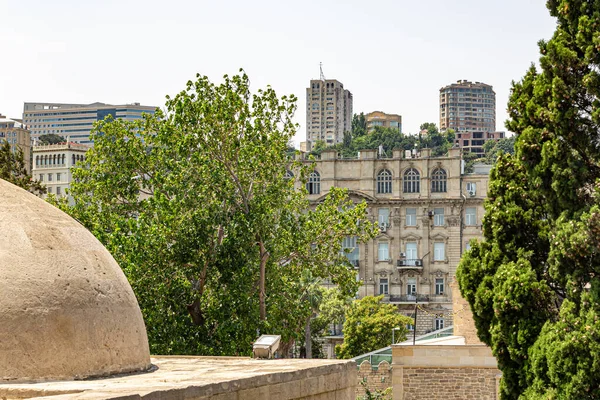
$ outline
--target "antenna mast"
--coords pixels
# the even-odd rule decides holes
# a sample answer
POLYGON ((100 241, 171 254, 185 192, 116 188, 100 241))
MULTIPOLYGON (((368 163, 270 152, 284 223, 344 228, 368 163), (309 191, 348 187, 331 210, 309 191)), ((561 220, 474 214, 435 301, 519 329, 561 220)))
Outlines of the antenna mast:
POLYGON ((320 79, 321 81, 325 81, 326 79, 323 72, 322 66, 322 62, 320 62, 320 79))

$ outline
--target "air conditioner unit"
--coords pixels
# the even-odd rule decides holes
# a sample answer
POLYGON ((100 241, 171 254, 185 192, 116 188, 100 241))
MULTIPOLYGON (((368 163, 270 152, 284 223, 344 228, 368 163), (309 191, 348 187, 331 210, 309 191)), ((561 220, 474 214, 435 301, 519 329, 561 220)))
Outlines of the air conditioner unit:
POLYGON ((401 252, 399 256, 401 257, 399 258, 406 258, 406 254, 402 252, 401 252))
POLYGON ((422 260, 418 259, 414 261, 414 265, 417 266, 423 266, 423 264, 422 260))
POLYGON ((385 224, 381 224, 380 227, 381 232, 386 232, 387 230, 387 225, 385 224))
POLYGON ((429 212, 428 210, 428 215, 431 219, 434 215, 434 211, 430 210, 429 212))
POLYGON ((477 193, 473 190, 471 190, 468 192, 470 197, 474 197, 476 194, 477 193))
POLYGON ((397 260, 397 266, 400 267, 406 266, 406 260, 397 260))
POLYGON ((351 262, 354 268, 359 268, 359 260, 352 260, 351 262))

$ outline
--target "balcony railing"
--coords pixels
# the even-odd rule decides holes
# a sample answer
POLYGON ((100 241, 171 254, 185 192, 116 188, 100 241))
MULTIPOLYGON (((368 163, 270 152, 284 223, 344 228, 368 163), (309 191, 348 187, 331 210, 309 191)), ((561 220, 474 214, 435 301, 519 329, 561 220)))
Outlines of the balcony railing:
POLYGON ((423 260, 421 259, 398 259, 397 262, 397 268, 400 269, 422 269, 423 267, 423 260))
POLYGON ((395 303, 416 303, 414 302, 422 303, 426 303, 430 302, 430 295, 414 294, 411 295, 407 294, 402 295, 389 295, 389 301, 395 303))
POLYGON ((34 169, 58 168, 62 168, 66 167, 66 164, 51 164, 47 165, 36 165, 35 164, 34 169))

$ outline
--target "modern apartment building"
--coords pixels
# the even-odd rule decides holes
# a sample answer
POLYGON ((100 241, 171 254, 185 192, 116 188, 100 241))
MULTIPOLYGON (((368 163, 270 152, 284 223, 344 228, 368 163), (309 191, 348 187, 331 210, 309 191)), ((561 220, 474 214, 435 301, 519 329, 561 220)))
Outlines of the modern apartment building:
POLYGON ((49 145, 37 145, 33 147, 33 164, 32 175, 34 179, 40 180, 47 189, 47 194, 54 194, 57 196, 64 196, 72 180, 71 168, 79 161, 83 161, 89 146, 77 143, 69 142, 64 143, 49 145))
POLYGON ((0 143, 5 141, 9 143, 13 152, 17 151, 17 149, 21 149, 27 171, 31 173, 31 142, 30 133, 22 123, 18 120, 10 119, 0 114, 0 143))
POLYGON ((324 141, 328 146, 343 142, 344 132, 351 131, 353 111, 353 98, 351 92, 345 89, 342 83, 336 80, 328 79, 324 80, 310 80, 310 87, 306 89, 307 104, 306 109, 306 147, 309 152, 312 148, 312 145, 317 141, 324 141))
POLYGON ((120 118, 130 121, 141 118, 142 113, 154 114, 156 107, 150 106, 143 106, 137 103, 122 105, 113 105, 101 103, 83 104, 37 103, 24 103, 23 122, 31 132, 31 136, 34 141, 41 135, 48 134, 56 134, 62 136, 70 142, 88 144, 93 144, 89 137, 94 123, 110 115, 115 119, 120 118))
POLYGON ((440 89, 440 130, 453 129, 458 133, 475 131, 494 132, 496 129, 496 101, 494 92, 492 86, 479 82, 472 82, 464 80, 460 80, 455 83, 451 84, 440 89))
POLYGON ((367 243, 358 243, 355 237, 347 237, 342 244, 351 251, 348 257, 362 283, 358 296, 384 295, 385 301, 396 305, 401 313, 412 317, 418 306, 416 329, 418 335, 452 325, 452 296, 449 284, 453 279, 462 253, 469 248, 469 240, 482 238, 483 201, 487 192, 489 166, 476 166, 475 173, 463 174, 461 148, 452 148, 445 157, 430 157, 431 149, 422 149, 418 155, 395 150, 391 158, 380 158, 375 150, 362 150, 358 159, 340 159, 334 150, 325 150, 317 161, 308 181, 309 198, 314 206, 320 202, 332 187, 348 187, 350 198, 356 203, 367 201, 370 220, 378 222, 380 229, 378 236, 367 243))
POLYGON ((402 131, 402 119, 401 115, 395 114, 387 114, 383 112, 379 111, 374 111, 369 113, 365 115, 367 130, 368 132, 372 132, 376 126, 380 126, 386 128, 391 128, 399 130, 400 134, 402 131))

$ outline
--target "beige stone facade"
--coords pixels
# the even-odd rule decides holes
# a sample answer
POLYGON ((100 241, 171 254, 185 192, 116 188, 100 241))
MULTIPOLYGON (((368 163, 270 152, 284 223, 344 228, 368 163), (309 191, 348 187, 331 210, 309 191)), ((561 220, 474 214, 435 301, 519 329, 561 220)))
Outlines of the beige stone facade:
POLYGON ((342 82, 332 79, 322 80, 310 80, 310 87, 306 89, 306 150, 311 151, 313 144, 317 141, 322 141, 328 146, 343 142, 344 132, 351 132, 351 125, 353 113, 353 100, 352 93, 344 88, 342 82))
POLYGON ((20 121, 7 118, 0 114, 0 143, 5 141, 9 143, 13 152, 19 149, 23 152, 23 157, 27 171, 31 173, 31 142, 30 133, 20 121))
MULTIPOLYGON (((48 145, 38 145, 33 147, 33 165, 32 174, 34 179, 38 179, 47 189, 47 193, 56 195, 58 197, 65 196, 72 180, 71 168, 79 161, 83 161, 89 146, 76 143, 69 142, 60 144, 48 145)), ((41 197, 46 197, 46 194, 41 197)))
POLYGON ((399 130, 400 134, 402 131, 402 116, 397 114, 389 114, 379 111, 375 111, 368 113, 365 117, 367 129, 368 132, 372 132, 377 125, 384 128, 390 128, 399 130))
POLYGON ((370 218, 380 225, 380 233, 376 238, 364 244, 358 243, 351 237, 343 245, 353 251, 348 256, 362 282, 358 297, 383 294, 385 301, 398 305, 399 311, 412 317, 417 301, 419 306, 416 331, 420 335, 452 324, 452 295, 450 285, 462 253, 467 248, 471 239, 481 238, 481 222, 484 210, 483 205, 488 183, 488 170, 472 174, 462 174, 461 150, 453 147, 445 157, 431 157, 429 148, 412 157, 401 151, 394 151, 393 158, 379 158, 375 150, 361 151, 358 159, 340 159, 335 151, 323 151, 308 182, 309 197, 315 204, 322 200, 331 187, 348 187, 350 198, 356 202, 367 201, 370 218))

